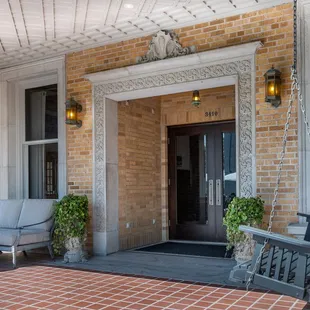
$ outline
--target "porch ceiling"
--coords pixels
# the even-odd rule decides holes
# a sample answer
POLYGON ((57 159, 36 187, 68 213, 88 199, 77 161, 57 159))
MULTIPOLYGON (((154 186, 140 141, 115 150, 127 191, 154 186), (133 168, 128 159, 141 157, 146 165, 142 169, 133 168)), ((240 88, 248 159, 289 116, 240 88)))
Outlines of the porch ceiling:
POLYGON ((9 67, 13 65, 63 54, 72 51, 80 50, 94 46, 104 45, 154 33, 160 29, 174 29, 185 26, 256 10, 274 6, 279 4, 293 2, 291 0, 178 0, 0 0, 0 68, 9 67))

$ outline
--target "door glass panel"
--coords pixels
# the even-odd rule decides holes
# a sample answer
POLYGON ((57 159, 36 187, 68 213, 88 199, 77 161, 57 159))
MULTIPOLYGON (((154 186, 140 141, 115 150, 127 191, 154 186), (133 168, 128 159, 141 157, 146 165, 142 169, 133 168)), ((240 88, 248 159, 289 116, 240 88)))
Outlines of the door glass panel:
POLYGON ((57 142, 52 144, 31 145, 28 147, 29 175, 28 179, 29 185, 29 199, 47 199, 49 198, 54 199, 58 198, 57 188, 58 188, 57 180, 58 162, 58 146, 57 142))
POLYGON ((177 168, 177 223, 181 224, 189 222, 196 222, 205 223, 207 219, 207 135, 193 135, 191 136, 188 135, 184 136, 180 136, 176 137, 176 146, 177 152, 176 156, 177 168))
POLYGON ((236 137, 235 132, 222 132, 223 146, 223 200, 224 204, 223 205, 224 209, 226 209, 231 200, 236 196, 236 137))

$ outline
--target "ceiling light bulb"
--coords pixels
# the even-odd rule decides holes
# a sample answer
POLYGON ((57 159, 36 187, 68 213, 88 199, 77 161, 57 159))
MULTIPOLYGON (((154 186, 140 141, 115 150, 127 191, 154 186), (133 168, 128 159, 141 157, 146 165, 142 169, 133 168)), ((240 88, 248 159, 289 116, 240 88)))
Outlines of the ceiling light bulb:
POLYGON ((130 3, 126 3, 128 4, 124 4, 124 7, 128 9, 130 9, 134 8, 134 5, 130 3))

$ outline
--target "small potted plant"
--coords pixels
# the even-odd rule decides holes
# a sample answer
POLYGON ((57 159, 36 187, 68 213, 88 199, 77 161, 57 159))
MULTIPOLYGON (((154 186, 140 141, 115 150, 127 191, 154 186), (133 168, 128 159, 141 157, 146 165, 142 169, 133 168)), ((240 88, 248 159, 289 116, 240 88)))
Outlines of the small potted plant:
POLYGON ((250 198, 242 197, 235 197, 229 204, 223 222, 226 227, 226 229, 228 244, 227 249, 234 248, 234 256, 237 262, 240 263, 247 261, 251 259, 254 251, 255 243, 251 236, 239 230, 239 225, 248 225, 253 227, 257 227, 262 224, 264 212, 264 201, 259 197, 248 197, 250 198))
POLYGON ((86 228, 89 217, 88 212, 88 198, 85 196, 77 196, 70 194, 65 196, 56 204, 55 213, 55 226, 53 238, 53 249, 56 254, 60 254, 65 247, 67 251, 64 256, 64 261, 72 263, 84 261, 86 260, 85 253, 83 249, 86 238, 86 228))

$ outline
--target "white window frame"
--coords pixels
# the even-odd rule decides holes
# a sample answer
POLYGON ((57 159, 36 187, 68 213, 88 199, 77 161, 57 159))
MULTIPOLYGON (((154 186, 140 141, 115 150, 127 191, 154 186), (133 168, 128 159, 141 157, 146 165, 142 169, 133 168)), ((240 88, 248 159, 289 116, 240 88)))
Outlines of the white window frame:
MULTIPOLYGON (((20 147, 19 154, 22 154, 22 166, 20 169, 23 175, 22 180, 23 178, 22 184, 19 185, 19 189, 23 198, 29 198, 29 165, 28 156, 29 146, 34 145, 42 145, 54 143, 58 143, 58 153, 59 151, 59 131, 58 134, 58 138, 54 139, 50 139, 27 141, 26 138, 26 104, 26 98, 25 94, 27 89, 29 89, 52 85, 57 84, 57 75, 46 76, 46 77, 19 83, 19 100, 15 102, 20 105, 19 110, 17 106, 15 111, 19 111, 20 127, 20 147)), ((60 121, 59 117, 61 109, 64 110, 64 106, 57 98, 58 102, 58 126, 60 121)), ((58 194, 60 189, 59 186, 59 179, 58 182, 58 194)))
MULTIPOLYGON (((25 179, 26 174, 24 168, 25 163, 23 153, 23 144, 25 144, 25 90, 31 88, 35 88, 48 85, 57 84, 58 116, 58 139, 55 139, 58 144, 58 198, 61 199, 67 192, 66 143, 65 110, 65 60, 64 56, 55 58, 48 59, 29 64, 18 66, 0 71, 0 92, 1 96, 0 101, 0 108, 6 111, 3 118, 0 123, 1 129, 8 130, 10 125, 8 119, 8 108, 9 104, 15 104, 16 138, 16 199, 27 198, 25 179)), ((6 184, 0 192, 0 198, 5 199, 9 198, 8 179, 8 163, 9 151, 7 146, 9 137, 6 134, 0 142, 6 146, 0 150, 0 159, 2 159, 2 163, 3 170, 1 174, 4 178, 1 180, 6 184)), ((38 144, 36 140, 30 143, 38 144)))

